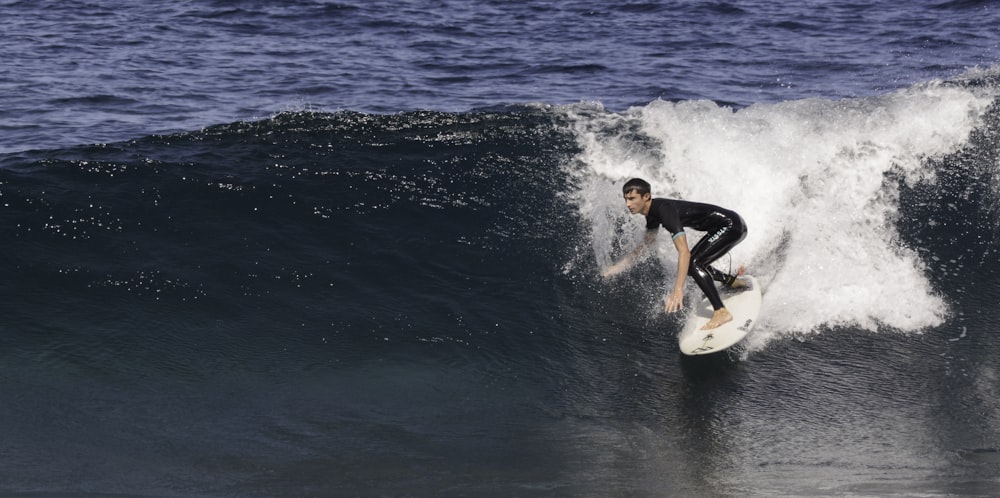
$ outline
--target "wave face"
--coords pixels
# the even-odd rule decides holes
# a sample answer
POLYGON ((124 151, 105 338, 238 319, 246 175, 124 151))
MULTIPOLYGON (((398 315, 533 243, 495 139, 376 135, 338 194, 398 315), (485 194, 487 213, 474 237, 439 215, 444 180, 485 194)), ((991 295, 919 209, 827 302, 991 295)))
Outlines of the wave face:
MULTIPOLYGON (((177 310, 179 317, 206 314, 245 322, 287 325, 291 321, 336 334, 363 324, 396 322, 386 317, 411 315, 407 322, 438 325, 443 316, 458 316, 449 303, 479 291, 500 264, 522 252, 542 254, 553 249, 549 216, 570 218, 553 205, 564 182, 558 177, 559 167, 574 151, 574 144, 549 112, 527 108, 501 113, 465 114, 421 113, 381 116, 352 113, 286 113, 258 122, 240 122, 177 135, 153 136, 130 142, 15 155, 4 157, 4 224, 10 228, 7 250, 13 267, 11 292, 24 296, 60 296, 80 305, 81 312, 130 306, 177 310)), ((534 270, 537 278, 552 273, 535 266, 534 270)), ((410 335, 405 326, 395 334, 410 335)))
POLYGON ((952 81, 924 83, 880 96, 840 100, 802 100, 732 109, 707 101, 655 102, 618 113, 592 104, 514 107, 471 113, 415 112, 392 115, 299 112, 116 143, 0 155, 0 222, 5 229, 2 313, 3 390, 11 401, 9 444, 31 463, 59 453, 45 465, 0 464, 12 490, 97 492, 115 489, 161 493, 278 494, 288 486, 324 493, 381 483, 381 491, 429 492, 458 489, 516 493, 523 489, 741 492, 766 486, 760 467, 773 465, 797 493, 816 491, 809 469, 842 462, 833 484, 847 490, 858 476, 876 488, 886 454, 883 436, 862 431, 843 441, 837 409, 886 429, 882 413, 894 412, 893 474, 922 487, 946 458, 973 459, 969 473, 939 485, 979 486, 996 468, 990 436, 1000 429, 996 417, 977 418, 978 429, 935 440, 921 424, 921 412, 960 402, 993 410, 996 372, 980 354, 996 344, 987 331, 997 298, 998 158, 995 72, 980 71, 952 81), (623 277, 604 282, 597 273, 635 243, 643 225, 625 212, 619 185, 632 175, 649 179, 658 195, 719 203, 743 214, 750 234, 722 264, 747 264, 765 288, 761 322, 735 363, 689 364, 675 350, 680 320, 659 311, 676 260, 667 244, 623 277), (850 390, 879 383, 865 366, 873 355, 895 364, 891 390, 850 390), (605 460, 629 440, 650 456, 625 472, 605 460), (123 482, 95 477, 80 485, 52 477, 78 472, 80 460, 96 462, 92 475, 128 475, 123 482), (773 450, 736 442, 744 428, 774 443, 773 450), (775 403, 808 410, 790 427, 775 403), (719 463, 717 487, 702 480, 707 461, 719 463), (171 479, 152 477, 151 462, 170 471, 171 479), (945 378, 912 366, 929 360, 945 378), (823 401, 832 377, 842 395, 823 401), (973 386, 961 382, 971 370, 981 380, 973 386), (489 486, 474 477, 499 471, 489 486), (537 472, 522 466, 525 459, 541 462, 537 472))

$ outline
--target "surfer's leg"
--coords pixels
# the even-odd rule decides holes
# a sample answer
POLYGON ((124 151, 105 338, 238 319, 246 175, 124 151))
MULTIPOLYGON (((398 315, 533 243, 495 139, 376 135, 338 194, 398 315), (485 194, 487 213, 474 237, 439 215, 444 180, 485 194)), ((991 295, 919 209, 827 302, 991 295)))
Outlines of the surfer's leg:
POLYGON ((694 271, 690 274, 712 305, 714 310, 712 318, 700 329, 707 330, 716 328, 732 320, 733 318, 730 312, 726 309, 713 280, 705 269, 697 265, 693 265, 694 271))
POLYGON ((701 265, 692 261, 691 266, 693 270, 690 275, 694 280, 703 293, 708 299, 712 305, 714 310, 718 310, 724 307, 722 300, 709 272, 701 265))
POLYGON ((742 269, 735 275, 731 275, 711 266, 712 263, 728 252, 745 238, 747 231, 746 226, 742 219, 727 218, 728 224, 719 230, 705 235, 691 250, 691 256, 692 266, 702 269, 711 279, 722 283, 728 286, 733 286, 738 276, 742 273, 742 269))
MULTIPOLYGON (((711 264, 725 254, 744 239, 747 231, 742 219, 737 216, 736 219, 727 218, 728 223, 721 229, 708 234, 699 241, 691 251, 691 266, 694 270, 691 275, 710 302, 715 310, 710 321, 703 326, 701 330, 708 330, 716 328, 732 320, 732 314, 725 308, 714 282, 718 281, 728 286, 733 286, 738 275, 730 275, 711 266, 711 264)), ((742 268, 737 274, 742 274, 742 268)))

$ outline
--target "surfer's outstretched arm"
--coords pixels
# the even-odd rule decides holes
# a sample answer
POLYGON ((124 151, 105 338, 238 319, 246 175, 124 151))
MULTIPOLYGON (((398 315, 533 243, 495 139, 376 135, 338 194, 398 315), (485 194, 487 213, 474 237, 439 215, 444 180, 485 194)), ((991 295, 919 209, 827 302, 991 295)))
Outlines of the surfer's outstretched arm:
POLYGON ((647 230, 643 239, 638 246, 627 254, 619 261, 610 266, 601 273, 602 277, 607 278, 622 272, 628 268, 638 260, 644 253, 648 247, 652 245, 656 238, 657 234, 657 230, 647 230))

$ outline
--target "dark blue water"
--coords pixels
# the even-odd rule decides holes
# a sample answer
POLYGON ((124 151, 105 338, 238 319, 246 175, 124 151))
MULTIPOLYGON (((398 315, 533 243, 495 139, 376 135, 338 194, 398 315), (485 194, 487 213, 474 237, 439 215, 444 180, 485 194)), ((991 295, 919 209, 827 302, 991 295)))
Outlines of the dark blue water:
POLYGON ((7 495, 78 496, 539 496, 995 496, 1000 488, 999 272, 1000 192, 1000 13, 991 2, 831 3, 421 2, 193 1, 151 6, 121 2, 0 2, 0 223, 6 236, 0 250, 0 493, 7 495), (746 264, 763 285, 762 318, 746 342, 730 352, 697 359, 681 356, 675 339, 684 317, 662 314, 662 298, 673 279, 674 250, 666 244, 618 279, 602 280, 598 272, 636 243, 642 224, 624 211, 618 186, 632 175, 648 178, 657 194, 713 202, 738 210, 751 233, 723 264, 746 264))

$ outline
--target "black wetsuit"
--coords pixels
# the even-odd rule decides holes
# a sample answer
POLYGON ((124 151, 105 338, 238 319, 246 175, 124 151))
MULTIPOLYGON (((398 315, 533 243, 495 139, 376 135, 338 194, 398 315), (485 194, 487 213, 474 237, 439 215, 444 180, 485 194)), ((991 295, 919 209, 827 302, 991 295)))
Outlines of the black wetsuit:
POLYGON ((725 254, 745 238, 747 231, 745 223, 736 212, 710 204, 659 198, 653 198, 646 218, 648 230, 655 230, 662 225, 675 238, 684 232, 685 227, 705 232, 705 236, 691 249, 690 274, 716 310, 724 306, 712 279, 730 286, 736 278, 710 266, 713 262, 725 254))

